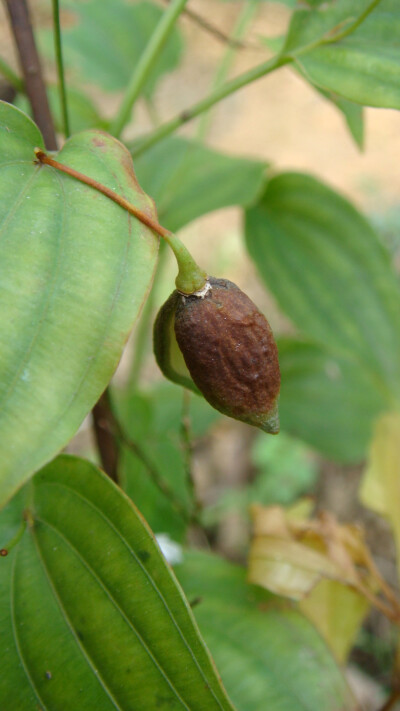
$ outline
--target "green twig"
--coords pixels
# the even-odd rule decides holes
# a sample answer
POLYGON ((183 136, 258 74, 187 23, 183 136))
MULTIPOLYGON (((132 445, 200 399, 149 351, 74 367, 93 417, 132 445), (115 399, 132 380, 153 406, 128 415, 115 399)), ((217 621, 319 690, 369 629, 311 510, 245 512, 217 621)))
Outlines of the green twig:
POLYGON ((0 72, 7 80, 18 92, 23 93, 25 90, 23 81, 14 71, 7 63, 4 59, 0 57, 0 72))
MULTIPOLYGON (((259 0, 245 0, 238 17, 230 37, 231 40, 219 66, 215 75, 212 86, 212 92, 215 92, 219 87, 223 85, 228 76, 238 49, 241 46, 240 41, 248 28, 259 6, 259 0)), ((202 116, 198 128, 197 137, 200 141, 204 141, 210 125, 210 112, 205 112, 202 116)))
POLYGON ((59 6, 59 0, 52 0, 53 12, 53 22, 54 42, 58 80, 58 86, 61 110, 65 138, 70 137, 70 128, 66 92, 64 70, 62 52, 61 32, 59 6))
POLYGON ((135 147, 131 151, 134 158, 140 155, 166 137, 175 131, 180 127, 206 111, 223 99, 256 80, 293 61, 291 57, 277 55, 272 58, 260 64, 248 71, 240 75, 213 92, 207 97, 181 113, 176 117, 165 123, 145 138, 135 147))
POLYGON ((176 21, 188 0, 172 0, 155 29, 135 69, 118 112, 110 127, 110 131, 114 136, 119 137, 124 127, 129 121, 133 105, 141 92, 155 63, 167 40, 173 28, 176 21))

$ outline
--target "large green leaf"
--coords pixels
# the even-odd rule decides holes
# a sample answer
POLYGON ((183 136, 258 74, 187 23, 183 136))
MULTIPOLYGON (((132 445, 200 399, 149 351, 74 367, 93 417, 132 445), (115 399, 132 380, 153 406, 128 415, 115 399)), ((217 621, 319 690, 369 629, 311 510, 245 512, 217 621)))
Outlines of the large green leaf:
MULTIPOLYGON (((101 193, 47 166, 34 165, 34 146, 43 147, 43 140, 36 126, 21 112, 8 104, 0 103, 0 220, 2 235, 0 250, 0 327, 1 339, 0 362, 0 506, 36 470, 57 453, 73 435, 106 386, 116 367, 129 332, 147 294, 154 269, 158 243, 152 232, 101 193)), ((141 190, 134 177, 130 156, 121 144, 102 132, 90 131, 78 134, 66 143, 59 155, 61 161, 97 179, 128 198, 139 207, 154 214, 152 202, 141 190)))
POLYGON ((270 181, 258 205, 248 210, 246 220, 246 237, 249 250, 264 280, 274 293, 283 309, 303 332, 336 354, 344 356, 363 367, 388 402, 400 396, 400 288, 388 256, 370 225, 349 202, 317 180, 304 174, 289 173, 278 175, 270 181))
MULTIPOLYGON (((117 91, 126 87, 137 64, 163 12, 162 8, 148 1, 129 4, 121 0, 91 0, 82 3, 75 0, 65 0, 64 5, 76 14, 78 22, 63 31, 63 45, 64 61, 75 81, 80 83, 84 81, 96 84, 109 91, 117 91)), ((162 76, 176 67, 180 60, 182 49, 182 41, 179 31, 174 29, 171 33, 153 68, 142 92, 148 96, 153 92, 157 83, 162 76)), ((47 32, 41 35, 43 49, 48 54, 53 52, 53 35, 47 32)))
MULTIPOLYGON (((343 97, 360 104, 371 106, 400 109, 400 7, 397 0, 382 0, 360 26, 352 33, 340 40, 309 51, 304 47, 297 57, 296 49, 293 53, 298 64, 312 82, 326 90, 332 91, 343 97)), ((350 9, 356 4, 353 0, 349 0, 350 9)))
POLYGON ((253 203, 260 194, 267 165, 263 162, 225 155, 205 147, 195 141, 178 137, 171 137, 159 143, 135 159, 135 168, 141 184, 146 191, 156 202, 160 222, 172 231, 176 231, 197 217, 217 209, 233 205, 246 206, 253 203))
POLYGON ((189 600, 197 601, 194 612, 200 628, 213 654, 228 692, 239 711, 292 711, 299 709, 307 711, 355 711, 356 705, 341 673, 322 640, 311 624, 295 609, 281 603, 279 599, 259 588, 245 583, 245 570, 208 554, 193 551, 185 554, 184 563, 176 566, 176 572, 189 600))
POLYGON ((0 679, 0 706, 3 711, 35 711, 39 707, 50 711, 95 709, 99 711, 152 711, 158 709, 201 711, 232 710, 184 597, 146 525, 127 497, 93 465, 73 457, 61 456, 36 475, 32 481, 27 530, 20 542, 1 563, 0 626, 2 673, 0 679))
POLYGON ((367 373, 352 361, 329 351, 315 343, 291 339, 281 339, 278 344, 282 381, 280 400, 280 416, 282 429, 300 438, 333 460, 349 463, 360 461, 364 457, 372 434, 374 421, 387 406, 386 401, 367 373))

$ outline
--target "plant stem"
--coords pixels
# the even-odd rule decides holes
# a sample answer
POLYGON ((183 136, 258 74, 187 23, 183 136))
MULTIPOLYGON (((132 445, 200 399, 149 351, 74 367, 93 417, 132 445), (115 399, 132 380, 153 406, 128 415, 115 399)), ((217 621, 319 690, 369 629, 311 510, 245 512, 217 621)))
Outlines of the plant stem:
POLYGON ((165 228, 160 225, 148 215, 137 208, 127 200, 111 189, 105 186, 101 183, 90 177, 60 162, 49 156, 43 151, 37 148, 34 152, 39 163, 48 165, 60 171, 97 190, 118 204, 164 239, 167 239, 173 235, 165 228))
POLYGON ((57 150, 56 135, 47 97, 42 71, 30 19, 28 6, 26 0, 5 0, 18 52, 23 73, 26 92, 31 105, 34 118, 43 135, 46 146, 49 150, 57 150))
MULTIPOLYGON (((213 81, 212 92, 215 92, 219 87, 223 85, 226 80, 234 60, 238 46, 240 46, 240 42, 251 22, 259 6, 259 0, 245 0, 236 22, 230 39, 232 40, 227 49, 218 68, 213 81)), ((200 141, 204 141, 210 124, 210 112, 205 112, 202 116, 197 133, 197 137, 200 141)))
POLYGON ((149 75, 165 44, 173 28, 176 21, 188 0, 173 0, 170 4, 157 25, 135 69, 118 112, 110 128, 110 132, 118 138, 129 120, 133 106, 147 80, 149 75))
POLYGON ((175 131, 180 127, 206 111, 223 99, 256 80, 293 61, 292 57, 277 55, 270 59, 243 73, 213 92, 207 97, 164 124, 146 138, 139 142, 139 145, 131 151, 133 158, 137 157, 175 131))
POLYGON ((164 239, 173 251, 178 264, 178 275, 176 279, 176 285, 178 290, 187 295, 203 289, 207 281, 207 275, 197 264, 187 249, 176 235, 167 230, 149 216, 120 195, 96 180, 79 172, 68 166, 61 163, 48 155, 37 147, 34 151, 39 163, 46 164, 63 172, 83 183, 97 190, 115 202, 164 239))
POLYGON ((93 422, 97 447, 100 455, 103 470, 115 483, 119 483, 118 471, 119 451, 114 433, 114 418, 111 406, 109 392, 107 388, 92 410, 93 422))
POLYGON ((62 52, 61 32, 59 6, 59 0, 52 0, 53 12, 53 22, 54 42, 58 79, 58 86, 61 110, 65 138, 70 137, 70 129, 68 113, 63 61, 62 52))
POLYGON ((5 61, 4 59, 0 58, 0 72, 7 80, 16 90, 16 91, 21 93, 24 92, 24 82, 13 70, 5 61))

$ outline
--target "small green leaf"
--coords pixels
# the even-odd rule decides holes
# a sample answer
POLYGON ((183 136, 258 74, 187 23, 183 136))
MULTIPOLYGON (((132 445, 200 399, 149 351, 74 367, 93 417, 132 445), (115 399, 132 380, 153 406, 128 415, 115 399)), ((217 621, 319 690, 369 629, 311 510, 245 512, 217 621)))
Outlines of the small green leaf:
POLYGON ((285 605, 276 597, 245 581, 245 570, 209 554, 191 551, 185 554, 184 563, 176 566, 175 570, 189 600, 197 601, 193 610, 203 635, 213 654, 225 685, 238 711, 292 711, 299 709, 307 711, 356 711, 357 706, 340 671, 318 633, 310 623, 295 609, 285 605))
POLYGON ((282 429, 301 439, 334 461, 353 463, 361 461, 364 457, 372 434, 374 421, 386 407, 386 400, 375 386, 374 382, 365 371, 352 361, 328 350, 315 343, 292 339, 280 339, 278 343, 282 382, 280 400, 281 423, 282 429))
MULTIPOLYGON (((159 242, 149 229, 99 192, 50 167, 34 163, 34 146, 43 147, 43 139, 34 123, 16 108, 0 102, 0 222, 2 229, 0 256, 0 327, 2 347, 0 354, 0 448, 1 454, 0 507, 31 474, 57 453, 73 435, 108 383, 117 365, 130 330, 146 297, 151 282, 159 242)), ((60 151, 59 160, 103 183, 132 201, 136 206, 154 215, 154 206, 136 182, 129 153, 119 142, 101 131, 87 131, 72 137, 60 151)))
POLYGON ((71 457, 61 456, 36 475, 32 482, 28 528, 18 546, 0 561, 2 566, 0 604, 2 674, 0 680, 0 707, 5 710, 32 711, 38 707, 53 711, 63 708, 131 711, 163 708, 193 711, 233 711, 184 597, 145 523, 132 504, 110 480, 90 463, 71 457))
POLYGON ((345 357, 366 370, 374 382, 374 386, 389 402, 400 395, 400 287, 387 253, 370 225, 347 200, 317 180, 304 174, 289 173, 276 176, 269 182, 258 205, 248 210, 246 218, 246 236, 248 248, 265 282, 272 290, 284 311, 305 334, 339 356, 345 357))
POLYGON ((195 141, 178 137, 172 137, 161 142, 135 159, 135 169, 141 185, 156 202, 160 222, 174 232, 201 215, 232 205, 247 206, 253 203, 259 195, 262 188, 267 166, 264 162, 235 157, 222 154, 210 149, 195 141))
MULTIPOLYGON (((130 80, 133 69, 137 64, 163 12, 162 8, 148 1, 129 4, 121 0, 90 0, 84 3, 71 0, 66 4, 77 16, 78 22, 63 31, 63 51, 65 64, 74 79, 74 83, 92 82, 109 91, 117 91, 125 88, 130 80)), ((151 95, 161 77, 178 65, 182 51, 182 40, 179 31, 174 29, 171 33, 150 74, 143 92, 147 96, 151 95)), ((43 48, 48 56, 53 54, 53 38, 51 33, 46 32, 41 35, 43 48)))

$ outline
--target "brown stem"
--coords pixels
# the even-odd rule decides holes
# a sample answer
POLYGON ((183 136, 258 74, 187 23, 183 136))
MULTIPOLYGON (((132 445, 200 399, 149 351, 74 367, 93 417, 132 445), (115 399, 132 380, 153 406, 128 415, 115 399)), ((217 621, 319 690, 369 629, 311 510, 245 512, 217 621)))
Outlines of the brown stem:
POLYGON ((56 135, 47 97, 39 56, 37 50, 29 13, 28 5, 26 0, 5 0, 16 45, 24 77, 26 92, 31 105, 34 119, 43 134, 46 147, 50 150, 57 150, 57 145, 56 135))
POLYGON ((101 460, 103 470, 114 482, 119 483, 118 472, 119 451, 114 432, 114 417, 111 409, 109 393, 107 389, 93 408, 92 412, 94 429, 96 441, 101 460))
POLYGON ((51 166, 88 185, 97 190, 118 204, 143 223, 163 238, 168 238, 172 236, 170 232, 142 211, 134 206, 127 200, 112 190, 108 188, 101 183, 79 172, 68 166, 63 164, 49 156, 39 148, 34 151, 38 162, 51 166))
POLYGON ((400 697, 400 689, 396 689, 398 690, 393 691, 390 697, 389 698, 384 704, 379 711, 392 711, 400 697))

